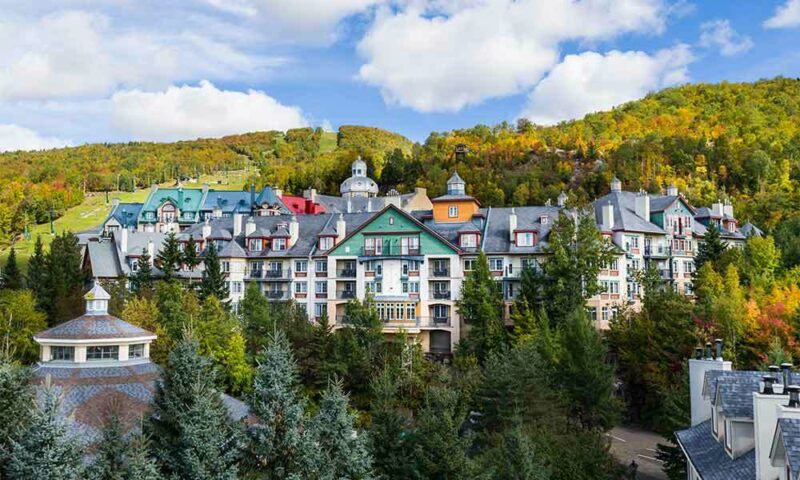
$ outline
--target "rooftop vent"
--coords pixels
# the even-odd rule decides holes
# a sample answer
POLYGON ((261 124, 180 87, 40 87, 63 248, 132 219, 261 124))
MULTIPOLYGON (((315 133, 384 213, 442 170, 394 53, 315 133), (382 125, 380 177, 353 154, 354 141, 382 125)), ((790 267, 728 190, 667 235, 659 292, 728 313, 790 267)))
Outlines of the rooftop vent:
POLYGON ((783 385, 785 386, 789 385, 790 380, 790 376, 793 364, 789 363, 782 363, 780 367, 783 373, 783 385))
POLYGON ((786 388, 789 394, 789 402, 787 406, 790 408, 800 408, 800 386, 794 385, 790 385, 786 388))
POLYGON ((764 375, 762 378, 763 383, 763 387, 762 394, 767 395, 773 395, 774 393, 773 385, 776 383, 777 379, 774 375, 764 375))

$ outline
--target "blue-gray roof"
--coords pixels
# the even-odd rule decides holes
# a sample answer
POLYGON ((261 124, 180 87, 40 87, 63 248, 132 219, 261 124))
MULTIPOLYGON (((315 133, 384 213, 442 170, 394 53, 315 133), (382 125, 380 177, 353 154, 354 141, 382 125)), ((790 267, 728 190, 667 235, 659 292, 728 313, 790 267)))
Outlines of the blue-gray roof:
MULTIPOLYGON (((513 209, 517 216, 517 230, 536 230, 538 239, 534 247, 519 247, 512 243, 509 220, 513 208, 491 208, 491 215, 487 216, 486 225, 484 230, 483 249, 487 254, 498 253, 536 254, 542 252, 547 243, 553 223, 558 219, 562 208, 553 206, 533 206, 531 207, 517 207, 513 209), (546 217, 546 222, 542 223, 542 217, 546 217)), ((434 229, 438 228, 437 224, 434 229)))
MULTIPOLYGON (((635 232, 657 234, 665 234, 664 230, 656 224, 651 222, 650 219, 644 219, 635 213, 635 200, 638 194, 634 192, 620 191, 614 191, 594 201, 595 218, 598 225, 602 224, 602 206, 606 205, 610 203, 612 205, 614 214, 614 223, 612 230, 622 230, 631 232, 635 232)), ((651 212, 655 210, 653 208, 654 203, 664 203, 659 196, 650 196, 651 212)))
POLYGON ((124 228, 127 227, 136 227, 139 214, 143 206, 143 203, 119 203, 113 207, 103 224, 106 224, 109 220, 114 219, 124 228))
POLYGON ((154 334, 110 315, 83 315, 58 325, 35 335, 35 339, 52 340, 80 340, 103 339, 121 339, 153 336, 154 334))
POLYGON ((794 418, 780 418, 778 422, 781 438, 788 460, 792 472, 800 472, 800 419, 794 418))
POLYGON ((751 480, 755 478, 755 448, 745 454, 733 459, 726 453, 722 444, 718 442, 713 435, 710 420, 708 420, 688 429, 676 433, 676 437, 680 445, 689 458, 690 462, 703 480, 737 480, 744 479, 751 480))

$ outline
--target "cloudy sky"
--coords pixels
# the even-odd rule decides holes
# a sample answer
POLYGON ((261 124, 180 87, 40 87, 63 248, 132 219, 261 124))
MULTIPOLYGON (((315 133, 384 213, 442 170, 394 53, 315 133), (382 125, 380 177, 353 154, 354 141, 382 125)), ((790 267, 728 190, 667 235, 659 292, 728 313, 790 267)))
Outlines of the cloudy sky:
POLYGON ((300 126, 335 128, 343 123, 380 126, 422 141, 428 133, 525 117, 545 125, 610 107, 664 87, 688 82, 747 81, 779 75, 799 77, 800 69, 800 0, 98 0, 0 0, 0 150, 29 149, 94 142, 138 140, 167 141, 300 126))

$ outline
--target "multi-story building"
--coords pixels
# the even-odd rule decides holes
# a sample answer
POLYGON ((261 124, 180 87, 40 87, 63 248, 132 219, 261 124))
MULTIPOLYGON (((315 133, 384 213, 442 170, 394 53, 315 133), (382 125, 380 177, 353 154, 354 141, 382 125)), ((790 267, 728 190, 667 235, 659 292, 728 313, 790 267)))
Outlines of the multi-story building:
POLYGON ((706 344, 705 352, 699 348, 694 359, 689 360, 690 399, 691 405, 691 427, 676 433, 676 438, 687 460, 688 480, 724 479, 729 480, 795 480, 800 478, 800 385, 800 375, 793 372, 791 363, 768 367, 770 371, 734 371, 730 363, 722 358, 722 341, 717 339, 715 354, 710 344, 706 344))

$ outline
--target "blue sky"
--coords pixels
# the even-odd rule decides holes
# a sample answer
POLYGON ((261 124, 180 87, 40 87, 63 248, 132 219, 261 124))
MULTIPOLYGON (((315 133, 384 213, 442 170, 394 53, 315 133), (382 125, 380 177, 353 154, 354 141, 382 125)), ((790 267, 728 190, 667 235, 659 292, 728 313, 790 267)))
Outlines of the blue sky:
POLYGON ((546 125, 641 97, 649 91, 689 82, 748 81, 777 76, 800 77, 800 0, 737 0, 715 1, 663 0, 191 0, 119 2, 114 0, 4 0, 0 29, 0 150, 32 149, 92 142, 140 140, 169 141, 269 129, 354 124, 383 127, 422 142, 430 132, 526 118, 546 125))

